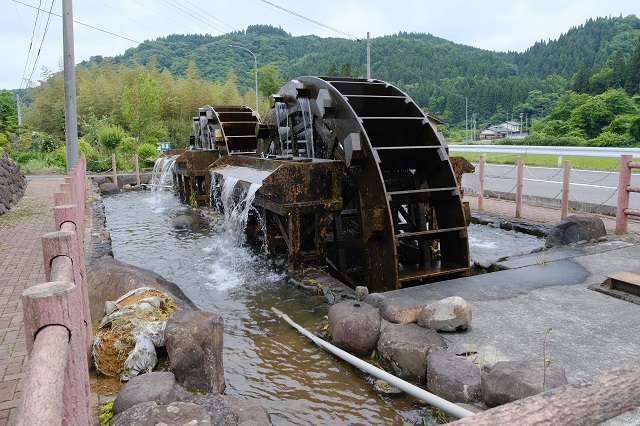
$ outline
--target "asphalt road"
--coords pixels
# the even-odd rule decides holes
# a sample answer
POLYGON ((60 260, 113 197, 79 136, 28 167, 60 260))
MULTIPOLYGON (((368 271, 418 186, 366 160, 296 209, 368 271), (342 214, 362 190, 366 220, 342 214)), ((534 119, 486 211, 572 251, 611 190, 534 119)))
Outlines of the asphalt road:
MULTIPOLYGON (((615 171, 601 171, 578 169, 572 169, 570 176, 569 201, 573 203, 587 203, 593 205, 604 205, 613 207, 617 206, 617 189, 619 174, 615 171)), ((561 200, 561 195, 563 172, 562 168, 548 167, 524 166, 523 196, 561 200)), ((510 165, 486 164, 485 169, 485 192, 490 191, 515 194, 517 171, 516 166, 510 165)), ((463 175, 463 187, 472 193, 479 193, 479 178, 476 163, 476 173, 463 175)), ((640 210, 640 194, 630 193, 630 208, 640 210)), ((640 186, 640 173, 632 173, 631 186, 640 186)))

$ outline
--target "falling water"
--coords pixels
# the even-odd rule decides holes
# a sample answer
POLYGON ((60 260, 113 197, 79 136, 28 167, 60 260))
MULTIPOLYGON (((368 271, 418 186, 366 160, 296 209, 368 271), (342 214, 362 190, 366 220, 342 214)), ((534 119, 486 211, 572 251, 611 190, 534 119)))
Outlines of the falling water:
POLYGON ((302 113, 305 133, 306 145, 306 156, 310 158, 316 157, 314 153, 313 138, 312 119, 310 107, 310 103, 308 98, 298 98, 298 106, 302 113))
POLYGON ((220 198, 214 200, 214 205, 221 206, 224 214, 224 221, 222 225, 222 229, 236 240, 236 245, 241 244, 244 239, 245 231, 250 212, 255 210, 252 204, 257 190, 262 186, 256 183, 251 183, 248 188, 246 184, 238 179, 230 176, 225 176, 220 191, 211 192, 220 198))
POLYGON ((287 120, 288 120, 288 113, 286 103, 282 102, 275 102, 275 109, 276 117, 278 128, 279 137, 281 148, 283 155, 292 154, 289 145, 289 128, 287 120))
POLYGON ((153 191, 161 191, 167 186, 173 186, 173 173, 177 156, 169 156, 167 157, 161 157, 157 159, 154 165, 150 186, 153 191))

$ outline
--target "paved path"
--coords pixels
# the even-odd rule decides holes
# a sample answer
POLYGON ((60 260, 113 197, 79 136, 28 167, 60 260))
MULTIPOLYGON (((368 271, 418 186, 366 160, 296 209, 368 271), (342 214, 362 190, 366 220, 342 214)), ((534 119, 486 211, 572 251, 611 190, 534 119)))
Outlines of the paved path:
MULTIPOLYGON (((53 213, 53 193, 58 191, 64 177, 30 177, 25 195, 9 213, 0 216, 0 419, 0 426, 15 424, 21 393, 22 381, 25 376, 26 360, 26 352, 22 311, 20 299, 22 291, 29 286, 45 282, 41 243, 41 236, 46 233, 55 231, 53 213)), ((533 221, 554 224, 560 220, 560 211, 553 209, 523 205, 523 217, 533 221)), ((503 200, 485 199, 485 212, 510 217, 515 216, 515 203, 503 200)), ((628 229, 636 234, 640 235, 640 222, 632 222, 628 229)), ((604 217, 605 225, 610 232, 615 228, 615 220, 604 217)), ((477 208, 477 197, 468 196, 464 199, 469 201, 472 211, 477 208)))
POLYGON ((63 177, 33 180, 29 180, 25 195, 9 213, 0 216, 0 426, 15 424, 26 367, 26 350, 22 309, 20 298, 23 291, 27 287, 45 282, 44 267, 42 253, 41 236, 46 233, 55 231, 55 224, 52 210, 53 204, 53 192, 59 191, 59 185, 64 181, 63 177))

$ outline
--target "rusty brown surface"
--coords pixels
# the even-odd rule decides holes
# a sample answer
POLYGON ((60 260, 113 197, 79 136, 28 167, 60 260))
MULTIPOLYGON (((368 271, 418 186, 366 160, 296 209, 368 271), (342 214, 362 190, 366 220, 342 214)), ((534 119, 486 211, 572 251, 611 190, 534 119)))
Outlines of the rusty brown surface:
POLYGON ((450 156, 449 159, 451 163, 457 183, 462 195, 464 195, 461 184, 462 182, 462 175, 465 173, 475 173, 475 166, 463 157, 461 156, 450 156))

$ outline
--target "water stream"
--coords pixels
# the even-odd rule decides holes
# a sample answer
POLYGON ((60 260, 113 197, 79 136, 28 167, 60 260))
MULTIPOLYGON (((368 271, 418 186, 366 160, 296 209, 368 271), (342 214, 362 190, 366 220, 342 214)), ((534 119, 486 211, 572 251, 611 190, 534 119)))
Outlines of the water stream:
POLYGON ((312 330, 319 330, 328 309, 324 301, 289 285, 284 274, 272 271, 266 258, 237 243, 237 236, 224 225, 224 218, 212 218, 183 204, 173 195, 167 192, 123 193, 104 198, 107 226, 112 238, 113 252, 117 259, 154 271, 179 285, 198 307, 221 315, 225 320, 224 357, 226 394, 243 396, 261 403, 269 412, 276 425, 319 425, 358 424, 413 425, 434 424, 429 409, 411 397, 379 395, 373 391, 371 380, 362 377, 357 370, 321 350, 274 315, 270 310, 273 305, 288 314, 301 325, 312 330), (179 213, 195 216, 197 226, 190 230, 173 230, 170 220, 179 213))

